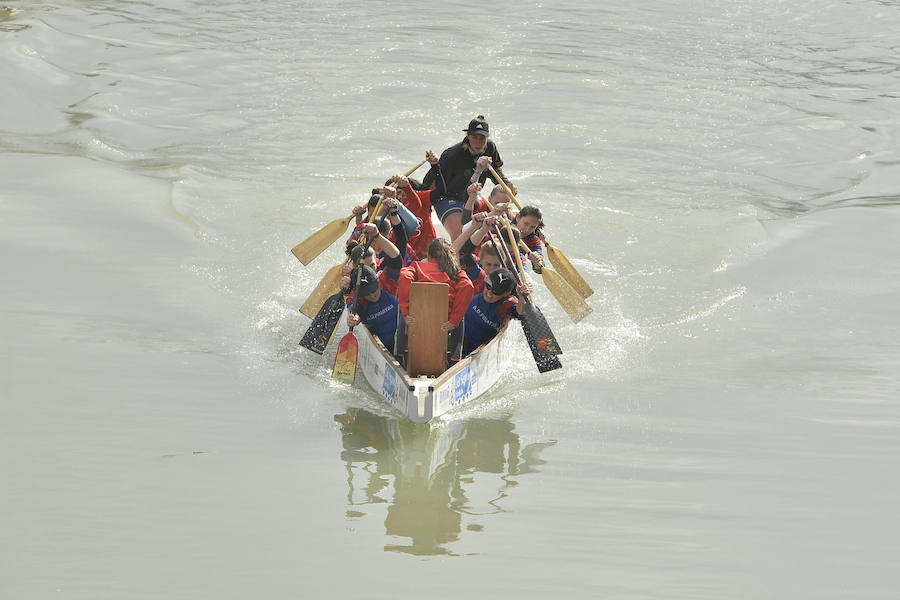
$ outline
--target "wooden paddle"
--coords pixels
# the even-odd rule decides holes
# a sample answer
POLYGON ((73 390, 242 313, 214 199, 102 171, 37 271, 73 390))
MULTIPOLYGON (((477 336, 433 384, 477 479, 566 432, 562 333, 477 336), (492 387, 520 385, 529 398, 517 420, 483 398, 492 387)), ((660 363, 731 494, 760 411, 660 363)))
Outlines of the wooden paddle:
POLYGON ((303 265, 307 265, 340 237, 346 230, 351 221, 355 218, 352 212, 348 217, 340 218, 333 221, 327 224, 302 242, 293 247, 291 251, 294 255, 303 265))
MULTIPOLYGON (((574 323, 577 323, 592 312, 592 308, 587 304, 579 293, 558 273, 546 266, 542 266, 540 273, 536 270, 543 278, 544 283, 554 297, 567 313, 574 323)), ((529 253, 530 249, 524 243, 520 241, 520 247, 529 253)))
POLYGON ((318 354, 322 355, 332 337, 345 306, 343 293, 339 291, 326 299, 299 343, 302 346, 318 354))
POLYGON ((338 292, 340 288, 340 280, 342 276, 342 272, 346 262, 341 262, 330 268, 323 277, 300 308, 299 311, 303 314, 311 318, 315 318, 328 297, 338 292))
MULTIPOLYGON (((327 224, 300 243, 293 247, 291 251, 294 255, 303 265, 307 265, 333 243, 343 234, 354 217, 352 212, 350 216, 337 219, 327 224)), ((407 177, 428 161, 423 160, 403 175, 407 177)))
MULTIPOLYGON (((349 260, 332 267, 328 270, 301 307, 299 312, 313 319, 321 310, 326 299, 331 295, 338 292, 342 275, 343 267, 349 263, 349 260)), ((382 203, 380 199, 374 210, 369 214, 369 223, 379 213, 382 203)))
MULTIPOLYGON (((315 315, 312 322, 301 340, 299 344, 318 354, 322 354, 333 336, 338 322, 345 306, 344 299, 344 290, 340 290, 327 298, 315 315)), ((360 239, 364 242, 363 250, 360 256, 360 265, 364 260, 370 243, 364 235, 360 239)), ((381 208, 380 201, 375 210, 370 217, 370 221, 381 208)), ((345 263, 341 263, 338 272, 338 284, 345 263)))
MULTIPOLYGON (((353 385, 355 380, 358 351, 358 341, 353 331, 353 326, 350 326, 348 332, 344 335, 339 343, 333 366, 332 377, 337 380, 349 385, 353 385)), ((362 267, 369 244, 368 240, 357 264, 357 275, 355 285, 356 294, 349 312, 355 315, 359 305, 359 284, 362 273, 362 267)))
MULTIPOLYGON (((591 307, 585 303, 580 294, 559 274, 544 266, 540 272, 547 287, 558 302, 564 309, 573 321, 577 323, 592 311, 591 307)), ((520 239, 519 244, 527 253, 531 251, 520 239)), ((486 197, 484 201, 493 212, 494 207, 486 197)), ((504 218, 503 222, 508 223, 504 218)))
MULTIPOLYGON (((540 316, 542 323, 534 323, 536 329, 539 327, 541 331, 537 333, 543 333, 547 338, 552 338, 552 344, 549 340, 544 340, 544 344, 539 344, 545 351, 555 355, 561 354, 562 351, 545 318, 534 303, 530 295, 526 294, 524 298, 529 306, 530 304, 540 316)), ((520 282, 526 282, 524 268, 519 253, 511 251, 516 248, 515 241, 510 222, 506 221, 506 229, 509 242, 509 246, 506 250, 513 255, 516 269, 510 269, 520 282)))
POLYGON ((548 257, 551 263, 574 289, 578 292, 581 297, 585 299, 595 292, 584 279, 561 250, 553 246, 542 237, 542 240, 547 251, 548 257))
MULTIPOLYGON (((358 352, 358 341, 351 325, 339 343, 332 372, 332 377, 337 380, 349 385, 354 385, 356 376, 358 352)), ((353 303, 349 310, 349 314, 357 314, 360 300, 360 285, 366 254, 374 238, 364 240, 364 246, 356 265, 357 275, 354 288, 356 291, 353 303)), ((387 215, 383 215, 379 223, 379 230, 387 215)), ((380 201, 373 216, 377 213, 381 206, 380 201)))
MULTIPOLYGON (((583 298, 587 298, 595 292, 570 262, 566 256, 560 249, 551 246, 545 241, 548 252, 548 257, 551 263, 556 269, 566 280, 583 298)), ((512 202, 521 210, 521 205, 512 191, 497 173, 492 166, 488 166, 489 170, 512 202)))

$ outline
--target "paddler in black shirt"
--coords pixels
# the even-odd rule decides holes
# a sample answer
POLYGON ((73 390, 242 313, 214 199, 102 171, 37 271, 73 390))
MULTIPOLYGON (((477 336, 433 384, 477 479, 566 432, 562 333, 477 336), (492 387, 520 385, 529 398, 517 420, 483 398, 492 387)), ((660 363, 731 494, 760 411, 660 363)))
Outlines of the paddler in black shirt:
POLYGON ((431 199, 440 198, 438 202, 432 202, 439 218, 452 239, 456 239, 462 232, 461 216, 467 197, 467 189, 470 184, 476 182, 484 184, 489 177, 493 183, 497 183, 487 167, 492 166, 515 195, 517 188, 506 177, 501 170, 503 163, 496 145, 489 138, 489 126, 482 114, 469 122, 465 139, 444 151, 439 159, 438 168, 433 168, 426 177, 426 181, 433 177, 437 185, 431 199))

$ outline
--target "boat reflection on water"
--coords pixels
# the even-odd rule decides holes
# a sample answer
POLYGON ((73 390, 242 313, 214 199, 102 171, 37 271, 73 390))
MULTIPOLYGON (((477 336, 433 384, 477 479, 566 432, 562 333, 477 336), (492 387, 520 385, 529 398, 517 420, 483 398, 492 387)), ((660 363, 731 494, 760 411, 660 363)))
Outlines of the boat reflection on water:
POLYGON ((534 471, 541 464, 540 451, 556 442, 534 443, 522 448, 513 424, 506 418, 495 419, 477 418, 427 425, 377 415, 360 408, 352 408, 334 417, 341 427, 343 449, 341 455, 348 473, 347 520, 358 520, 378 510, 377 505, 388 504, 385 525, 386 535, 409 539, 409 544, 393 543, 385 545, 385 550, 420 555, 456 554, 445 546, 459 539, 464 523, 467 531, 482 531, 485 527, 479 520, 490 513, 503 512, 502 500, 517 483, 516 477, 534 471))

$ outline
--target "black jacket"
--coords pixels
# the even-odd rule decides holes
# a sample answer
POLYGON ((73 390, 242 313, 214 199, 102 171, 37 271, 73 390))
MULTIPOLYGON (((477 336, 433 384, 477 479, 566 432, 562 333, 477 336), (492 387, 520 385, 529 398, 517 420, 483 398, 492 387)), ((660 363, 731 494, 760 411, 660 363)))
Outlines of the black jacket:
MULTIPOLYGON (((493 141, 488 140, 484 150, 480 155, 474 155, 470 153, 467 138, 463 141, 447 149, 442 153, 438 163, 443 180, 438 175, 436 192, 442 197, 450 197, 463 204, 468 197, 467 189, 471 182, 471 178, 474 173, 477 160, 480 156, 488 156, 492 158, 492 166, 506 184, 511 184, 501 170, 503 163, 496 146, 493 141), (446 189, 440 190, 445 185, 446 189)), ((489 177, 496 185, 497 183, 488 169, 480 175, 479 182, 483 185, 489 177)))

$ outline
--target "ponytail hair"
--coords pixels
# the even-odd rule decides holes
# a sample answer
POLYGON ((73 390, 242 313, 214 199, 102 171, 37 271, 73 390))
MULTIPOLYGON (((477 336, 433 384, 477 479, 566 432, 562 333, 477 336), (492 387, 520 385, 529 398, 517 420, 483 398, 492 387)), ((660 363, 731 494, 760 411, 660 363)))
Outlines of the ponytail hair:
POLYGON ((456 251, 448 241, 442 238, 436 238, 429 243, 427 250, 428 257, 436 259, 439 267, 441 271, 448 275, 451 280, 456 281, 459 279, 460 263, 456 251))

